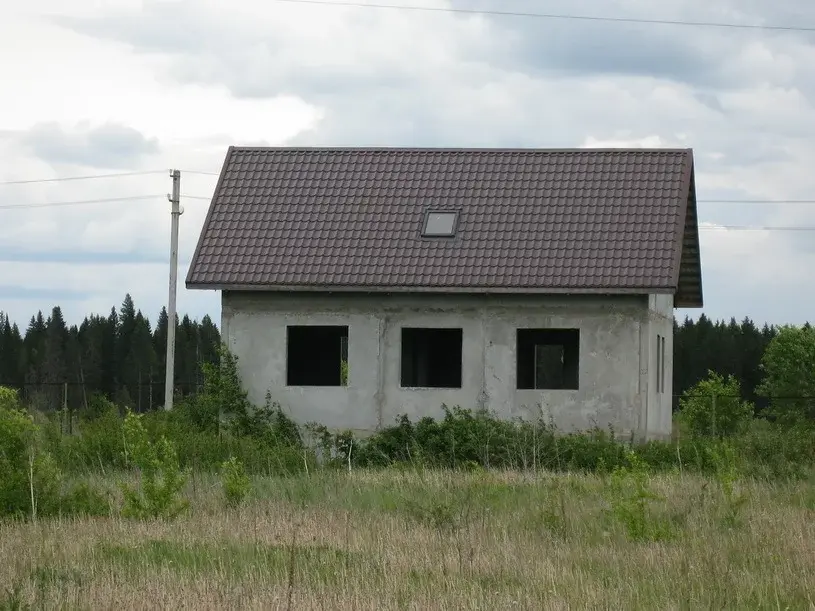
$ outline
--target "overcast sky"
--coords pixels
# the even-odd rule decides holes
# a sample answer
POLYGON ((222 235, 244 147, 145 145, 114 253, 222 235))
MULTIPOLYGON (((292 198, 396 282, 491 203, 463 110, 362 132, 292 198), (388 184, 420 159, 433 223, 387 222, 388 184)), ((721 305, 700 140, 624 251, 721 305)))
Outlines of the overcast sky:
MULTIPOLYGON (((0 83, 0 182, 156 169, 156 174, 99 180, 0 185, 0 308, 23 326, 34 312, 60 304, 69 322, 79 322, 87 312, 106 313, 129 292, 152 321, 167 298, 170 167, 182 169, 182 194, 201 199, 184 198, 180 237, 179 312, 220 319, 219 293, 185 290, 183 282, 216 177, 187 171, 218 173, 228 144, 268 144, 562 147, 587 146, 683 146, 695 150, 706 314, 715 318, 750 317, 763 324, 815 320, 815 231, 744 231, 720 226, 815 226, 815 204, 708 203, 704 200, 815 200, 815 33, 531 18, 300 4, 270 0, 28 0, 0 0, 0 83), (68 206, 38 207, 44 203, 139 196, 146 199, 68 206)), ((813 0, 567 0, 392 0, 395 4, 673 20, 815 26, 813 0)))

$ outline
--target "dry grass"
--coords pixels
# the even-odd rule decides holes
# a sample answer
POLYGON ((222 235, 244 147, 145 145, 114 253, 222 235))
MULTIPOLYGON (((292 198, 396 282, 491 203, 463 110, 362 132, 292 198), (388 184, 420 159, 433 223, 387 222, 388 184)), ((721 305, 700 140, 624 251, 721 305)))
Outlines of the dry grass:
POLYGON ((730 608, 815 609, 815 496, 812 483, 782 484, 751 482, 741 485, 749 498, 735 527, 722 522, 724 502, 715 482, 687 476, 661 476, 652 485, 667 500, 655 503, 651 520, 669 525, 672 537, 658 542, 632 542, 620 524, 602 517, 609 489, 601 478, 585 476, 532 476, 513 473, 454 474, 385 472, 323 474, 309 478, 255 480, 255 497, 239 510, 225 509, 217 480, 199 475, 189 486, 192 513, 172 523, 93 519, 0 524, 0 608, 21 608, 214 609, 645 609, 730 608))

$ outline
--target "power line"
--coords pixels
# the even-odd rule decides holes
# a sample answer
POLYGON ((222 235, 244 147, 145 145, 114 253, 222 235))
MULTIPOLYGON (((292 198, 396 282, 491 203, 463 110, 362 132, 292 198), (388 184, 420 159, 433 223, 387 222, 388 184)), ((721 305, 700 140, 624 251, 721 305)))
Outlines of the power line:
POLYGON ((712 231, 719 230, 744 231, 815 231, 815 226, 758 226, 736 225, 715 225, 698 226, 700 230, 708 230, 712 231))
POLYGON ((757 199, 753 200, 725 199, 710 199, 706 200, 697 200, 697 203, 727 203, 750 204, 815 204, 815 200, 808 199, 788 200, 761 200, 757 199))
POLYGON ((90 175, 52 178, 8 181, 0 181, 0 185, 19 185, 43 183, 71 181, 86 180, 108 178, 157 174, 166 172, 166 170, 153 170, 151 171, 143 171, 129 172, 106 174, 90 175))
POLYGON ((0 205, 0 209, 24 209, 69 206, 103 203, 114 202, 129 201, 165 198, 167 194, 159 194, 157 195, 146 195, 122 197, 105 198, 89 200, 79 200, 59 202, 34 203, 30 204, 4 205, 0 205))
POLYGON ((599 16, 511 11, 504 11, 480 9, 469 9, 446 7, 427 7, 373 3, 367 3, 338 0, 272 0, 279 3, 365 8, 388 9, 421 12, 448 13, 510 17, 519 17, 558 20, 587 21, 679 26, 778 31, 815 32, 815 26, 766 25, 756 24, 742 24, 722 22, 693 21, 599 16))
POLYGON ((191 174, 205 175, 212 176, 218 176, 221 174, 218 172, 203 171, 195 170, 189 170, 184 169, 180 170, 182 173, 191 174))
MULTIPOLYGON (((0 209, 10 210, 15 209, 24 209, 71 206, 91 204, 133 201, 165 198, 167 194, 157 194, 153 195, 144 195, 95 199, 11 205, 0 205, 0 209)), ((815 226, 760 226, 738 225, 707 225, 699 224, 700 231, 779 231, 815 231, 815 226)), ((706 200, 710 202, 729 203, 787 203, 782 200, 706 200)), ((180 199, 189 199, 210 201, 212 196, 184 195, 180 199)), ((815 203, 815 200, 787 200, 787 202, 793 201, 799 203, 815 203)))

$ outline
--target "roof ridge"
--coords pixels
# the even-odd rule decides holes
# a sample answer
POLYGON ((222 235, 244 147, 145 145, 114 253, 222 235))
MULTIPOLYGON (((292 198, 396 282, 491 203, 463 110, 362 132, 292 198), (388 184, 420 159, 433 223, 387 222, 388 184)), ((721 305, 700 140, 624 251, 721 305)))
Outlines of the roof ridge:
POLYGON ((231 150, 236 151, 267 152, 394 152, 449 153, 453 152, 476 153, 581 153, 591 154, 604 153, 693 153, 693 147, 680 148, 674 147, 608 147, 597 148, 585 147, 561 148, 523 147, 510 148, 494 147, 410 147, 388 146, 268 146, 232 145, 231 150))

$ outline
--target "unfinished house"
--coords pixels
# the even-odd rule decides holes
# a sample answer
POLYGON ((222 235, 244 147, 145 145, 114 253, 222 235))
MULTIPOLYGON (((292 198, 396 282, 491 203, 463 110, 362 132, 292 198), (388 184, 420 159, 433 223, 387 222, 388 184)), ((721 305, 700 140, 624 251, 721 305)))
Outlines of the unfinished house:
POLYGON ((501 418, 550 418, 564 431, 612 425, 616 431, 646 439, 668 437, 671 432, 673 309, 703 306, 692 150, 556 150, 349 148, 232 148, 228 151, 186 280, 187 288, 222 291, 222 336, 239 360, 240 375, 252 401, 261 404, 267 391, 299 422, 318 421, 332 428, 368 431, 392 424, 398 415, 439 417, 442 405, 489 409, 501 418))

